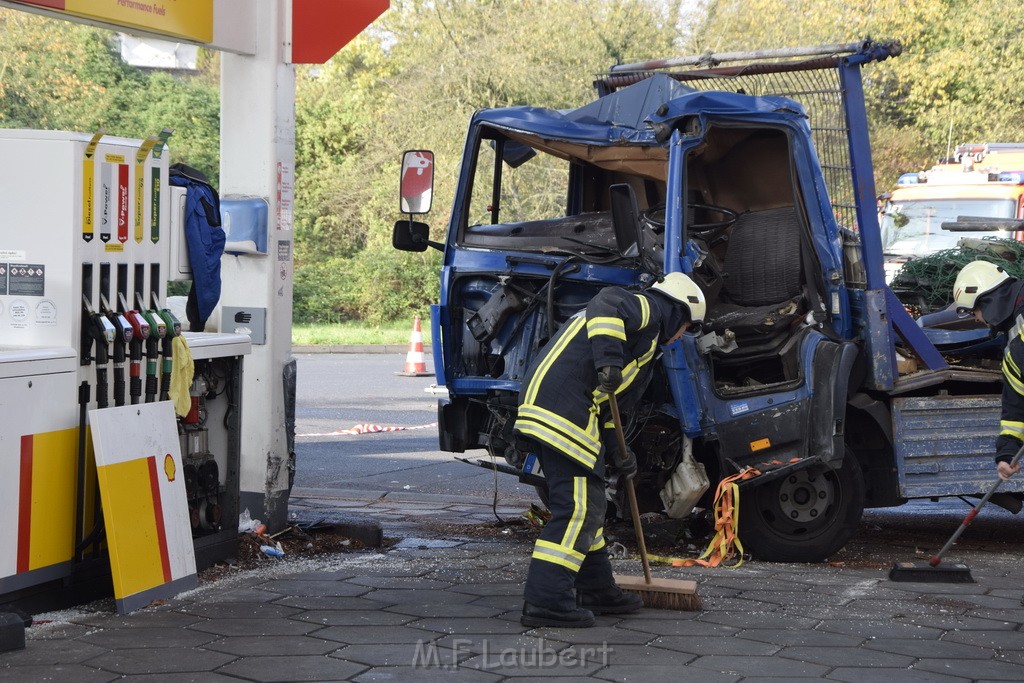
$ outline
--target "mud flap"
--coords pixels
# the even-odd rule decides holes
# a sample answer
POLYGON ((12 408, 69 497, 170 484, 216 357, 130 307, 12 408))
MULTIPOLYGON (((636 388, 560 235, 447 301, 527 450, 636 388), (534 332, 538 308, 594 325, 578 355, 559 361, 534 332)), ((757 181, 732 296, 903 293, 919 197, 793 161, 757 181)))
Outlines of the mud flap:
POLYGON ((859 352, 857 346, 851 342, 836 343, 826 341, 820 343, 815 350, 812 374, 813 393, 811 398, 809 454, 835 468, 841 468, 844 456, 845 414, 850 377, 859 352))

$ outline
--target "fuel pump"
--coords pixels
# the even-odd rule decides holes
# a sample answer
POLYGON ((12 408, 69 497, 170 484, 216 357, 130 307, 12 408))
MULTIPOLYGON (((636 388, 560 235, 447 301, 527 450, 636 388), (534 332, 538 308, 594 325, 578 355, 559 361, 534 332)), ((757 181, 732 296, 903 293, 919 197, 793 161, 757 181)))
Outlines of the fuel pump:
POLYGON ((132 405, 138 404, 141 400, 142 392, 141 369, 142 347, 144 340, 148 340, 150 333, 150 327, 148 321, 136 310, 129 309, 123 296, 121 302, 125 316, 132 328, 132 336, 129 346, 130 372, 130 400, 132 405))
POLYGON ((113 376, 114 386, 113 393, 115 406, 124 406, 126 392, 124 367, 126 358, 126 348, 130 343, 133 337, 133 329, 131 324, 124 315, 118 312, 111 310, 105 297, 101 294, 101 302, 104 314, 116 329, 113 342, 113 376))
POLYGON ((162 372, 160 388, 160 400, 169 400, 169 391, 173 366, 173 338, 181 335, 181 325, 179 320, 173 315, 169 309, 165 308, 157 310, 157 314, 165 325, 166 332, 162 342, 162 372))
MULTIPOLYGON (((192 277, 187 247, 190 188, 169 186, 169 152, 163 144, 68 131, 0 129, 0 200, 6 225, 28 225, 31 230, 0 230, 0 458, 0 518, 5 519, 0 546, 0 604, 27 600, 47 604, 95 597, 96 590, 111 585, 121 608, 168 596, 164 583, 177 587, 190 534, 197 570, 236 554, 237 530, 230 521, 238 518, 242 469, 265 470, 267 454, 259 448, 242 460, 241 402, 242 358, 252 346, 246 335, 180 332, 181 324, 166 309, 167 283, 192 277), (167 399, 176 359, 186 339, 195 374, 203 379, 195 388, 195 422, 175 419, 167 399), (146 523, 147 544, 138 544, 118 530, 134 530, 141 521, 146 523), (169 489, 187 483, 188 501, 162 497, 169 489), (162 586, 123 596, 118 587, 148 585, 152 578, 162 586), (186 509, 193 514, 192 534, 180 525, 186 509), (162 508, 163 513, 139 520, 136 511, 162 508), (144 385, 143 355, 150 361, 148 386, 144 385), (170 563, 171 581, 159 570, 170 563), (155 473, 146 471, 150 457, 157 466, 155 473), (180 461, 175 438, 183 445, 180 461)), ((266 497, 259 486, 247 493, 246 504, 257 510, 266 497)))
POLYGON ((146 356, 147 362, 145 396, 145 403, 153 402, 157 399, 158 383, 157 374, 160 342, 166 336, 167 326, 163 319, 153 309, 145 310, 144 305, 144 300, 141 295, 137 293, 137 299, 140 304, 140 314, 149 325, 149 335, 146 339, 146 356))

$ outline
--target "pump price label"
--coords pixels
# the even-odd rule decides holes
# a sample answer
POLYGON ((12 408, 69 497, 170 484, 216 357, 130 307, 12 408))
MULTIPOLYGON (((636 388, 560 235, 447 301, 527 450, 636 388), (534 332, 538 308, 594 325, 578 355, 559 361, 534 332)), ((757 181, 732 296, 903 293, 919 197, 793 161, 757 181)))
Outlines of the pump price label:
POLYGON ((82 198, 83 204, 82 208, 83 222, 82 232, 83 240, 88 242, 94 238, 95 216, 94 198, 95 192, 95 161, 94 157, 97 146, 105 131, 99 131, 93 135, 85 150, 82 169, 82 198))
POLYGON ((151 149, 160 141, 155 137, 149 137, 141 145, 136 155, 135 164, 135 201, 134 224, 134 239, 136 243, 141 243, 144 238, 143 209, 145 174, 145 161, 151 149))
MULTIPOLYGON (((154 164, 151 170, 151 200, 150 241, 155 244, 159 242, 160 236, 160 204, 161 188, 160 169, 158 165, 154 164)), ((165 128, 156 136, 157 144, 151 149, 154 160, 161 159, 163 151, 169 139, 173 133, 173 129, 165 128)))
POLYGON ((101 171, 101 205, 100 228, 100 238, 102 242, 106 243, 110 241, 111 237, 111 222, 115 213, 114 208, 115 187, 114 180, 116 165, 109 163, 103 163, 101 171))
POLYGON ((118 164, 118 181, 116 198, 117 206, 117 225, 118 229, 117 236, 118 241, 123 244, 128 241, 129 205, 129 168, 127 164, 118 164))
POLYGON ((154 244, 159 242, 160 224, 159 225, 161 188, 160 179, 160 169, 154 165, 151 171, 151 187, 150 226, 151 230, 150 239, 154 244))

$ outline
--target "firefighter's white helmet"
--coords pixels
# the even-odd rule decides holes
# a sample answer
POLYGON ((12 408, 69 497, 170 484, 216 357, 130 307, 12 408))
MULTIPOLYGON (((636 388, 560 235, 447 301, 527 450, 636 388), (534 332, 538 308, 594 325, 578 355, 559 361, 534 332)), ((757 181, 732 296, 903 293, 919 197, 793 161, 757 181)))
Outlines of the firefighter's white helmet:
POLYGON ((964 309, 974 309, 977 298, 992 291, 1011 277, 1003 268, 987 261, 975 261, 966 265, 957 276, 954 286, 954 300, 957 306, 964 309))
POLYGON ((657 291, 678 302, 686 305, 689 310, 691 321, 698 324, 703 322, 706 311, 706 300, 703 293, 693 280, 683 273, 675 272, 667 274, 661 281, 651 286, 651 290, 657 291))

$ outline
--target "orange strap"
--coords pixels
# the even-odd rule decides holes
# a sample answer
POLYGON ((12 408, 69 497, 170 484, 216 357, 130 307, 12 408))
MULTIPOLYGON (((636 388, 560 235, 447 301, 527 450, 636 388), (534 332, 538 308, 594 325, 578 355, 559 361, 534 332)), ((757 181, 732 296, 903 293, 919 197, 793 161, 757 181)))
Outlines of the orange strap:
POLYGON ((714 499, 715 528, 716 533, 704 553, 695 559, 686 559, 650 556, 650 561, 666 563, 676 567, 688 567, 692 566, 715 567, 719 566, 738 567, 743 563, 743 548, 738 535, 739 511, 739 489, 736 482, 753 478, 760 475, 760 471, 752 467, 747 467, 736 474, 725 478, 719 482, 714 499))

